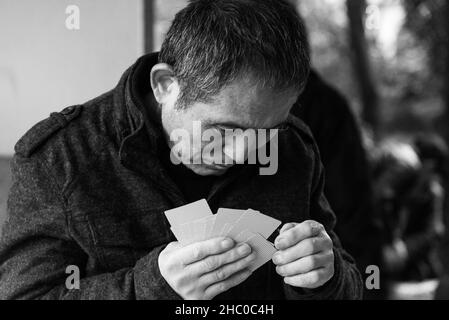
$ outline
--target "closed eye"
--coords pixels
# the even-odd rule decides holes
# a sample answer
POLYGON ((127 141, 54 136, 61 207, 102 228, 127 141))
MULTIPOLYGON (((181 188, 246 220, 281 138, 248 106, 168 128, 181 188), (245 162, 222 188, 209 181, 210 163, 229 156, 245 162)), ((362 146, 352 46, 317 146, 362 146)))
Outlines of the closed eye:
POLYGON ((281 131, 285 131, 289 129, 289 125, 285 122, 283 123, 282 123, 272 128, 273 129, 275 129, 281 131))

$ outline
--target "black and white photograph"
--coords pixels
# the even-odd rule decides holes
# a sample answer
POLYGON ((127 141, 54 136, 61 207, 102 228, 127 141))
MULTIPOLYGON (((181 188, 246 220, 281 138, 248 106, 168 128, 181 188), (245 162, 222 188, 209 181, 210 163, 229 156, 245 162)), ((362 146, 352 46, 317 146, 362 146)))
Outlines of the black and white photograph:
POLYGON ((176 302, 158 310, 175 319, 247 316, 280 319, 300 301, 361 300, 391 301, 406 300, 449 300, 449 0, 0 0, 0 300, 139 300, 176 302))

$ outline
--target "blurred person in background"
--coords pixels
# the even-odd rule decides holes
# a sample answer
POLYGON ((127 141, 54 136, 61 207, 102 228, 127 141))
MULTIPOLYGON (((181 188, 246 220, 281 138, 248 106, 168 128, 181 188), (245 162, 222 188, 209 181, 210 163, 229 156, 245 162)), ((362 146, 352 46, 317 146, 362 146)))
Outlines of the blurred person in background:
POLYGON ((439 236, 443 236, 445 233, 445 221, 447 209, 447 205, 445 188, 447 187, 449 167, 449 150, 447 145, 443 139, 440 136, 428 134, 429 135, 419 135, 413 140, 414 147, 417 152, 422 164, 425 178, 425 183, 427 183, 427 190, 430 190, 430 196, 428 192, 426 195, 432 197, 426 202, 432 206, 430 209, 434 212, 434 220, 433 218, 434 229, 439 236))
MULTIPOLYGON (((377 153, 374 167, 376 200, 378 209, 383 218, 384 230, 384 240, 383 253, 384 267, 391 284, 405 282, 419 282, 439 278, 442 274, 441 260, 437 253, 438 245, 444 232, 443 215, 444 189, 436 165, 427 152, 428 143, 421 143, 425 140, 419 138, 412 144, 402 142, 396 139, 389 139, 381 143, 377 153)), ((394 288, 391 293, 394 297, 394 288)))
MULTIPOLYGON (((326 173, 325 193, 337 217, 336 232, 345 248, 354 258, 360 272, 363 276, 368 266, 381 264, 381 224, 373 209, 373 201, 370 170, 366 152, 362 142, 361 130, 346 98, 336 89, 325 81, 316 71, 312 69, 307 85, 297 104, 292 109, 291 113, 301 119, 310 127, 318 146, 326 173)), ((383 299, 382 290, 365 290, 364 299, 383 299)))

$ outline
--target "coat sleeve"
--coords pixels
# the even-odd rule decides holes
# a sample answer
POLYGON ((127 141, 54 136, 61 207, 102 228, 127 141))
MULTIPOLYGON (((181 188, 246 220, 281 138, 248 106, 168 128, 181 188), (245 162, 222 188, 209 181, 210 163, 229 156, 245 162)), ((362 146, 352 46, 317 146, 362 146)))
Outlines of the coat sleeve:
POLYGON ((310 203, 310 212, 309 216, 311 220, 314 220, 322 224, 333 241, 334 261, 334 277, 324 285, 316 289, 308 289, 296 288, 285 284, 284 286, 287 299, 324 300, 352 300, 361 299, 363 294, 363 290, 361 277, 353 259, 342 247, 339 239, 334 231, 336 220, 335 216, 324 194, 324 170, 318 155, 318 150, 315 154, 316 161, 315 166, 315 176, 310 203))
POLYGON ((61 192, 62 188, 52 177, 45 163, 32 158, 23 158, 16 155, 12 163, 13 182, 8 201, 8 219, 3 229, 0 245, 0 299, 181 299, 178 295, 173 291, 160 274, 158 266, 158 256, 163 247, 156 248, 136 263, 134 267, 87 277, 83 269, 87 262, 87 255, 70 235, 67 217, 68 208, 61 192), (77 266, 80 271, 79 289, 68 289, 65 282, 71 273, 66 273, 67 266, 77 266))

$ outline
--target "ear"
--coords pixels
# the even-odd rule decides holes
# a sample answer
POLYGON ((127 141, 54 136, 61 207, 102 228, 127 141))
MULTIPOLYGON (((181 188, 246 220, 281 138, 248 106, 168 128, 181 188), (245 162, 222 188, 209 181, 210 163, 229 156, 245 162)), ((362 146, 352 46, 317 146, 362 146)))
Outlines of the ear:
POLYGON ((156 100, 159 104, 166 104, 169 100, 176 99, 179 92, 179 86, 172 69, 168 64, 163 63, 159 63, 154 66, 151 71, 151 85, 154 96, 156 100))

